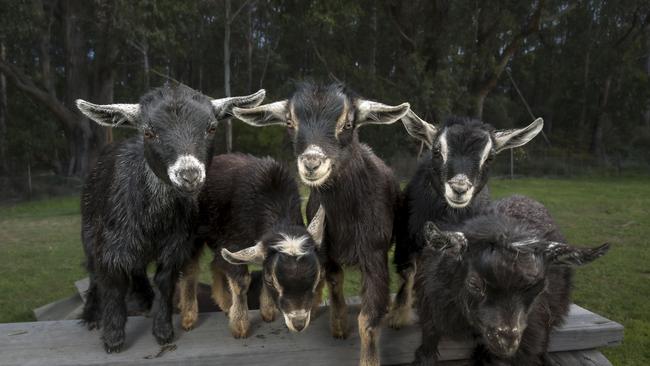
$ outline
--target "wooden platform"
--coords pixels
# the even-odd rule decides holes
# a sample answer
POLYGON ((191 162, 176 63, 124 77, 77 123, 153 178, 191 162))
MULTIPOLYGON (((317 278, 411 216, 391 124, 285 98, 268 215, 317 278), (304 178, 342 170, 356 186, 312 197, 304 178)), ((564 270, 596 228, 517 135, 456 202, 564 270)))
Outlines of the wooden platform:
MULTIPOLYGON (((281 319, 271 323, 262 323, 258 311, 251 311, 252 333, 248 339, 238 340, 231 337, 228 329, 226 316, 222 313, 201 313, 197 328, 190 332, 185 332, 180 329, 178 317, 175 317, 176 339, 174 346, 163 349, 157 345, 151 333, 151 319, 138 316, 129 318, 127 325, 126 349, 120 354, 106 354, 103 350, 98 331, 88 331, 75 320, 48 321, 28 323, 0 324, 0 365, 218 365, 334 365, 339 366, 356 365, 358 361, 359 340, 356 329, 356 306, 351 306, 350 323, 352 327, 349 339, 343 340, 333 339, 329 334, 327 308, 323 306, 306 332, 297 334, 289 332, 281 319)), ((553 360, 558 365, 610 365, 596 349, 620 344, 623 336, 623 327, 619 324, 574 305, 566 324, 552 335, 550 349, 553 360)), ((420 334, 417 325, 397 331, 385 327, 382 331, 381 345, 382 363, 389 365, 405 364, 412 361, 415 348, 420 344, 420 334)), ((450 361, 447 365, 465 365, 473 346, 471 342, 459 342, 443 341, 440 347, 441 359, 450 361)))

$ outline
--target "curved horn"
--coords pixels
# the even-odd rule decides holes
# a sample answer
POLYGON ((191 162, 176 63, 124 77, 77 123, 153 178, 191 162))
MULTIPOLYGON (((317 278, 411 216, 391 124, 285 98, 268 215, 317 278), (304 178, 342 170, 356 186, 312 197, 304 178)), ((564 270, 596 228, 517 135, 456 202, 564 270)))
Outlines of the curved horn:
POLYGON ((322 205, 320 205, 315 215, 312 219, 307 228, 307 230, 312 237, 318 247, 320 247, 323 239, 324 234, 325 222, 325 213, 324 209, 322 205))
POLYGON ((263 243, 260 241, 255 245, 241 250, 236 252, 231 252, 225 248, 222 248, 221 253, 222 257, 227 261, 232 264, 238 265, 243 264, 247 264, 251 263, 260 264, 265 260, 266 252, 263 243))

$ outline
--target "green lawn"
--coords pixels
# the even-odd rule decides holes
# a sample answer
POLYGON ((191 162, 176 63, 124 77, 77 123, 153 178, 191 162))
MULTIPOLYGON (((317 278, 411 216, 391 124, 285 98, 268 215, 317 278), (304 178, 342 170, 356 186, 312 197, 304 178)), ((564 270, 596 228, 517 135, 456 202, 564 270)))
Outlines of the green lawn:
MULTIPOLYGON (((625 338, 623 346, 604 350, 614 365, 650 365, 650 257, 650 177, 618 179, 544 179, 492 180, 491 189, 493 196, 498 197, 514 193, 525 194, 541 201, 551 210, 572 244, 592 246, 605 242, 613 243, 614 247, 607 256, 577 271, 574 300, 579 304, 625 325, 625 338)), ((0 300, 0 322, 34 321, 31 309, 72 294, 75 290, 72 282, 84 276, 79 229, 79 198, 71 197, 19 204, 11 207, 0 207, 0 300)), ((359 287, 359 275, 351 270, 346 276, 346 293, 355 294, 359 287)))

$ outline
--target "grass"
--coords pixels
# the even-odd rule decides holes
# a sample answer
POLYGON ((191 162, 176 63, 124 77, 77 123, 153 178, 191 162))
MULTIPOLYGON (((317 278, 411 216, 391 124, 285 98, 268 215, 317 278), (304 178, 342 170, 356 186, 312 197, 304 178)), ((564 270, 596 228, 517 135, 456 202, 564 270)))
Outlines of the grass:
MULTIPOLYGON (((614 247, 606 257, 577 270, 574 297, 575 302, 600 314, 625 325, 625 339, 622 346, 603 350, 614 365, 650 365, 650 270, 650 181, 648 177, 620 179, 607 178, 492 180, 490 187, 493 197, 500 197, 515 193, 528 195, 544 203, 560 223, 570 242, 575 245, 592 246, 605 242, 613 243, 614 247)), ((0 322, 34 321, 31 309, 72 294, 74 290, 73 281, 85 276, 82 266, 82 253, 79 236, 79 200, 75 196, 24 203, 0 208, 0 302, 0 322)), ((357 294, 359 287, 359 274, 350 270, 346 275, 345 289, 348 295, 357 294)), ((207 282, 208 276, 205 270, 203 278, 207 282)))

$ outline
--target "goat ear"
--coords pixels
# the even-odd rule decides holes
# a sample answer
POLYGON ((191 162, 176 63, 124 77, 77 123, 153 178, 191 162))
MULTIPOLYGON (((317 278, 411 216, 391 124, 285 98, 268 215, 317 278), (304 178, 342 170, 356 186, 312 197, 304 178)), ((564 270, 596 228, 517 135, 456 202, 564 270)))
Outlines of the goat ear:
POLYGON ((448 256, 454 257, 458 260, 462 260, 462 255, 467 248, 467 240, 462 232, 441 231, 433 222, 429 221, 424 224, 424 238, 427 246, 448 256))
POLYGON ((408 112, 410 107, 409 103, 403 103, 396 106, 392 106, 368 100, 360 99, 356 101, 356 125, 359 126, 367 124, 391 124, 402 118, 408 112))
POLYGON ((437 128, 431 124, 423 120, 418 116, 411 110, 409 110, 406 115, 402 118, 402 122, 409 135, 423 142, 430 148, 432 147, 435 136, 437 132, 437 128))
POLYGON ((80 111, 86 116, 100 125, 110 127, 117 127, 138 128, 138 118, 140 110, 140 104, 110 104, 100 105, 91 103, 81 99, 77 99, 75 103, 80 111))
POLYGON ((520 129, 500 130, 493 132, 494 148, 496 153, 500 152, 504 150, 522 146, 524 145, 534 138, 537 134, 541 132, 543 127, 544 123, 542 118, 538 118, 526 127, 520 129))
POLYGON ((424 226, 424 237, 426 245, 431 247, 435 249, 437 247, 439 239, 443 237, 442 231, 431 221, 427 221, 424 226))
POLYGON ((316 244, 317 248, 320 248, 323 240, 325 225, 325 213, 324 209, 322 205, 320 205, 318 210, 315 215, 312 219, 307 228, 307 230, 312 237, 316 244))
POLYGON ((546 246, 543 250, 544 256, 548 262, 555 265, 572 266, 578 266, 590 263, 595 260, 604 255, 608 252, 610 245, 606 243, 594 248, 579 248, 573 247, 567 244, 554 242, 545 242, 546 246))
POLYGON ((244 96, 229 97, 217 99, 213 99, 211 102, 218 118, 223 118, 232 116, 232 110, 237 107, 244 108, 256 107, 262 102, 265 97, 266 93, 264 89, 260 89, 259 91, 250 95, 244 96))
POLYGON ((283 100, 277 102, 266 104, 252 108, 233 108, 233 115, 245 123, 257 127, 261 127, 280 124, 286 124, 288 116, 288 100, 283 100))
POLYGON ((231 252, 225 248, 222 249, 221 252, 222 257, 228 262, 232 264, 238 265, 245 264, 262 264, 266 256, 266 251, 262 242, 260 241, 255 245, 241 250, 236 252, 231 252))

